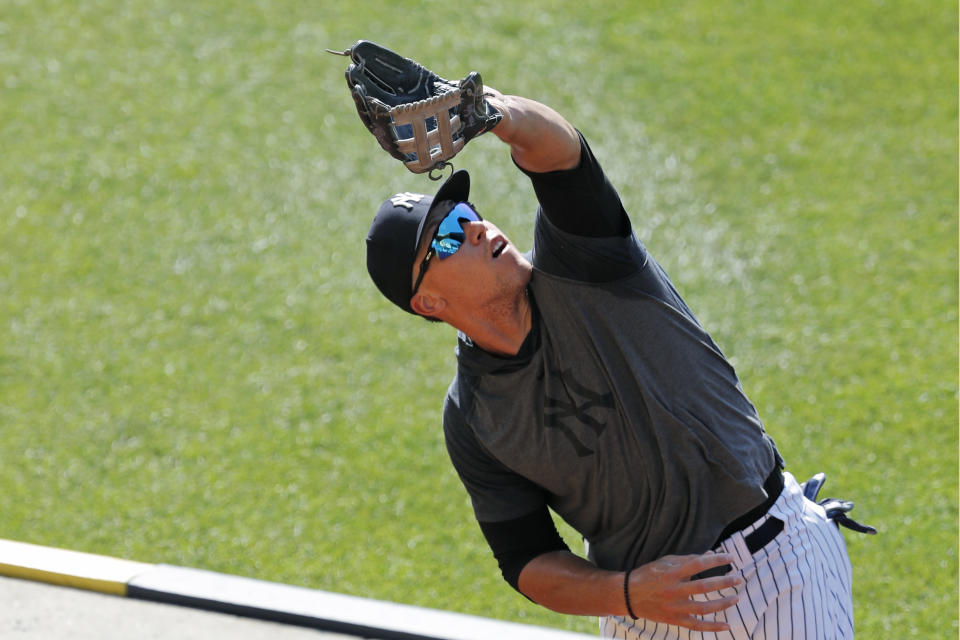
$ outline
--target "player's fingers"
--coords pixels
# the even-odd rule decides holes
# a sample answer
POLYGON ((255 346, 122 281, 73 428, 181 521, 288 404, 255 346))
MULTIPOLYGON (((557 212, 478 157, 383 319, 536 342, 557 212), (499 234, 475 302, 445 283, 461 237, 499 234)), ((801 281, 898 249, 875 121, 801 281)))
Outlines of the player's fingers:
POLYGON ((662 563, 661 570, 668 571, 684 577, 689 578, 703 571, 730 564, 734 561, 734 557, 727 553, 708 553, 699 555, 666 556, 657 561, 662 563))
POLYGON ((718 612, 726 609, 736 604, 739 600, 739 596, 734 594, 719 598, 707 600, 692 600, 685 602, 682 606, 682 612, 686 614, 695 615, 704 615, 718 612))
POLYGON ((730 626, 726 622, 710 620, 689 616, 675 619, 670 623, 696 631, 730 631, 730 626))
POLYGON ((689 596, 708 593, 725 589, 736 588, 744 584, 744 579, 737 573, 729 573, 729 575, 698 579, 693 579, 679 587, 678 591, 684 595, 689 596))

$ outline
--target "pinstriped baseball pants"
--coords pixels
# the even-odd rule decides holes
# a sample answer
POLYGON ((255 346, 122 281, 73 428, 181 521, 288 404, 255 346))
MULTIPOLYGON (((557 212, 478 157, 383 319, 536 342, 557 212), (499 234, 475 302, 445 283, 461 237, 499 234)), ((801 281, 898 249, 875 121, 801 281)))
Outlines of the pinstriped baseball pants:
POLYGON ((602 637, 630 640, 652 639, 703 640, 792 640, 853 638, 853 611, 851 589, 851 568, 843 537, 819 505, 804 498, 800 486, 791 474, 784 473, 784 491, 765 516, 726 540, 719 548, 735 556, 732 570, 740 572, 746 583, 737 589, 740 595, 738 604, 713 616, 730 624, 732 630, 723 632, 698 632, 666 624, 614 616, 599 619, 602 637), (751 557, 743 538, 761 525, 770 515, 785 521, 784 531, 751 557))

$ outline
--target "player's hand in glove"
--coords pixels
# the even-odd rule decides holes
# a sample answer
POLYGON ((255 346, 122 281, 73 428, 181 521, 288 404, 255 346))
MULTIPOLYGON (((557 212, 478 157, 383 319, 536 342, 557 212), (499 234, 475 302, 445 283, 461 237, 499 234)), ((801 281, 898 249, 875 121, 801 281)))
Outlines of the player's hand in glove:
POLYGON ((370 41, 360 40, 344 52, 332 52, 351 57, 345 76, 361 120, 386 151, 401 161, 413 173, 424 173, 443 166, 471 140, 496 126, 502 116, 484 97, 484 88, 480 74, 474 70, 457 83, 446 80, 416 62, 370 41))

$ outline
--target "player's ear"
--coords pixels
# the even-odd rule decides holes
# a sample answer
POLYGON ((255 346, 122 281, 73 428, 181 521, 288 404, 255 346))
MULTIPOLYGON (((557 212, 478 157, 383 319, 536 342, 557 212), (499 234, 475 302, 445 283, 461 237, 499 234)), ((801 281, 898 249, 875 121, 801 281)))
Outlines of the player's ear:
POLYGON ((411 307, 416 313, 426 316, 437 317, 445 309, 447 304, 445 298, 421 291, 418 291, 411 299, 410 303, 411 307))

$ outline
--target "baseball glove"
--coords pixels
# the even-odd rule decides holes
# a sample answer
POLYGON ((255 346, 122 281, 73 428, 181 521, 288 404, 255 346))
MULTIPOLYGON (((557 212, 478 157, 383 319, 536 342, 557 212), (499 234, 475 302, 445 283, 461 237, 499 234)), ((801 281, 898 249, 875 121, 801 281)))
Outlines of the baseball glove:
POLYGON ((474 70, 458 83, 444 79, 412 60, 370 41, 361 40, 342 52, 327 50, 333 53, 350 57, 353 61, 346 70, 345 76, 361 120, 385 151, 404 163, 411 172, 422 173, 444 167, 470 140, 494 127, 501 119, 501 113, 485 100, 481 75, 474 70))

